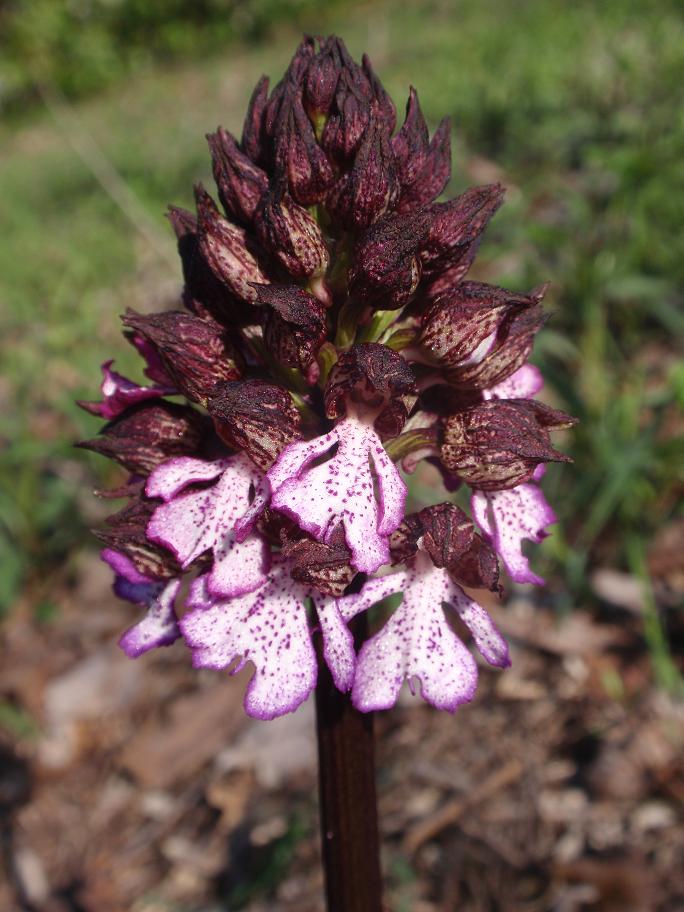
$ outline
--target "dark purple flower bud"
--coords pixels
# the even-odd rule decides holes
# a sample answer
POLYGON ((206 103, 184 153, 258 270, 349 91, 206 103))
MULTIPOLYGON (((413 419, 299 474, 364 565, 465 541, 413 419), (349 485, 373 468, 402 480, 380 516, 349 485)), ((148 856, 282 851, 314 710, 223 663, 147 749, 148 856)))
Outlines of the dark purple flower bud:
POLYGON ((331 418, 340 418, 349 412, 349 405, 375 415, 373 427, 382 438, 393 437, 400 433, 417 397, 417 391, 412 370, 402 356, 383 345, 376 343, 355 344, 348 350, 342 353, 331 371, 325 391, 326 414, 331 418))
MULTIPOLYGON (((139 573, 146 577, 158 580, 170 579, 181 575, 181 568, 171 553, 166 549, 151 542, 146 535, 146 530, 152 514, 158 505, 158 501, 148 499, 138 494, 127 506, 115 514, 107 518, 105 528, 94 531, 95 536, 114 552, 124 555, 130 559, 139 573)), ((117 562, 114 556, 112 562, 117 562)))
MULTIPOLYGON (((320 542, 307 535, 291 540, 283 539, 282 555, 291 561, 290 571, 292 578, 303 584, 312 586, 327 595, 337 598, 341 596, 356 574, 350 562, 351 554, 346 543, 343 525, 339 524, 327 542, 320 542)), ((300 535, 302 530, 296 530, 300 535)))
POLYGON ((398 176, 402 186, 412 184, 424 166, 429 143, 429 135, 427 125, 421 110, 416 90, 411 86, 406 109, 405 121, 400 130, 392 139, 392 148, 396 159, 398 176))
POLYGON ((129 310, 123 319, 124 325, 146 339, 155 346, 168 373, 173 379, 178 390, 190 400, 205 404, 218 381, 237 380, 241 374, 236 354, 228 340, 225 331, 220 325, 181 311, 171 311, 157 314, 141 315, 129 310))
POLYGON ((445 465, 474 489, 489 491, 511 488, 529 480, 539 464, 547 461, 568 462, 573 460, 551 447, 549 431, 571 427, 577 421, 563 413, 531 400, 495 400, 485 402, 448 418, 445 425, 441 457, 445 465))
POLYGON ((442 503, 424 509, 405 518, 401 525, 390 538, 390 546, 394 562, 407 562, 417 553, 419 540, 422 547, 429 555, 436 567, 447 569, 454 580, 469 587, 498 590, 499 567, 495 551, 477 532, 473 523, 461 509, 452 503, 442 503))
POLYGON ((325 153, 317 143, 311 122, 305 112, 300 98, 295 96, 290 107, 287 125, 277 139, 276 163, 279 174, 286 177, 290 193, 295 202, 308 207, 324 199, 334 182, 334 173, 325 153))
POLYGON ((420 343, 425 346, 446 366, 457 367, 464 362, 466 366, 479 363, 496 344, 498 332, 506 322, 537 303, 537 299, 480 282, 463 282, 429 305, 423 316, 420 343))
POLYGON ((423 528, 422 545, 438 568, 446 568, 456 581, 475 588, 486 588, 497 592, 499 571, 498 562, 495 551, 476 531, 474 524, 460 508, 449 502, 422 509, 418 514, 423 528))
POLYGON ((197 455, 208 430, 206 419, 191 408, 167 402, 142 403, 123 415, 107 424, 97 437, 77 445, 115 460, 131 473, 146 476, 159 464, 174 456, 197 455))
POLYGON ((253 92, 250 100, 243 127, 241 143, 242 148, 252 161, 258 164, 264 161, 264 118, 268 95, 269 79, 265 75, 260 78, 253 92))
POLYGON ((435 132, 427 150, 423 157, 423 165, 417 169, 416 174, 412 181, 403 186, 395 209, 401 213, 409 212, 432 202, 443 191, 451 176, 451 126, 449 118, 444 118, 435 132))
POLYGON ((475 260, 481 239, 478 238, 454 252, 454 262, 443 271, 439 271, 434 275, 426 276, 421 289, 421 298, 429 303, 444 294, 449 292, 461 282, 469 270, 475 260))
POLYGON ((183 303, 190 311, 203 319, 215 319, 226 325, 242 325, 254 320, 254 312, 250 305, 233 294, 213 273, 200 249, 199 237, 196 218, 192 213, 177 207, 169 207, 168 215, 178 239, 178 247, 182 262, 185 285, 183 292, 183 303))
MULTIPOLYGON (((256 223, 257 233, 261 242, 294 278, 301 279, 323 275, 328 266, 329 256, 323 236, 317 223, 307 211, 293 201, 289 195, 276 192, 270 192, 265 195, 259 208, 256 223)), ((264 283, 264 280, 252 279, 253 282, 264 283)))
POLYGON ((245 231, 221 216, 215 203, 200 183, 195 190, 198 216, 199 248, 213 272, 236 296, 245 301, 254 301, 255 293, 251 283, 265 284, 269 281, 258 262, 256 249, 245 231))
POLYGON ((403 307, 410 299, 417 287, 421 276, 421 262, 417 251, 425 243, 430 225, 430 216, 425 210, 407 215, 386 215, 367 230, 359 239, 355 247, 352 267, 350 273, 350 289, 367 303, 379 309, 397 309, 403 307))
POLYGON ((458 197, 445 203, 434 204, 430 207, 431 223, 427 241, 421 251, 421 259, 425 267, 444 269, 458 263, 464 252, 475 239, 479 237, 490 220, 503 202, 504 188, 499 184, 494 184, 471 188, 458 197))
MULTIPOLYGON (((283 77, 274 89, 266 105, 264 116, 264 134, 273 145, 284 131, 294 99, 301 96, 303 81, 309 64, 315 53, 314 40, 306 36, 300 44, 283 77)), ((273 148, 268 157, 272 159, 273 148)))
POLYGON ((270 468, 286 445, 299 438, 300 416, 289 393, 283 388, 261 380, 228 382, 217 388, 214 397, 208 402, 208 410, 214 421, 218 433, 229 446, 245 451, 256 465, 264 471, 270 468))
POLYGON ((303 99, 306 110, 314 124, 327 116, 333 103, 341 66, 341 62, 336 39, 330 36, 325 41, 321 49, 311 61, 307 69, 304 85, 303 99))
POLYGON ((385 89, 377 75, 374 71, 370 59, 365 53, 362 58, 362 68, 370 84, 374 98, 374 108, 389 137, 393 133, 396 125, 396 108, 391 98, 385 89))
POLYGON ((371 116, 369 124, 356 154, 353 167, 338 180, 327 199, 327 207, 333 218, 346 228, 356 230, 369 227, 394 203, 398 188, 393 154, 387 131, 375 116, 371 116))
POLYGON ((366 130, 375 101, 374 89, 367 75, 350 57, 342 40, 336 39, 342 65, 338 80, 333 107, 322 134, 321 145, 330 157, 336 160, 346 161, 352 155, 366 130))
POLYGON ((218 189, 219 197, 227 215, 246 227, 251 225, 256 208, 262 195, 268 188, 268 178, 265 172, 253 163, 251 159, 240 150, 234 137, 220 126, 215 134, 206 134, 212 157, 213 173, 218 189))
POLYGON ((292 285, 266 285, 257 287, 257 302, 268 307, 269 311, 265 321, 264 336, 267 347, 277 362, 285 366, 306 370, 315 359, 318 350, 325 340, 327 328, 326 309, 318 299, 300 287, 292 285))
POLYGON ((492 347, 480 358, 473 358, 446 371, 448 382, 464 390, 477 390, 488 389, 505 380, 526 362, 532 350, 535 335, 544 324, 545 318, 542 301, 547 286, 542 286, 526 296, 519 296, 525 300, 525 305, 521 307, 514 307, 504 318, 499 326, 492 347))

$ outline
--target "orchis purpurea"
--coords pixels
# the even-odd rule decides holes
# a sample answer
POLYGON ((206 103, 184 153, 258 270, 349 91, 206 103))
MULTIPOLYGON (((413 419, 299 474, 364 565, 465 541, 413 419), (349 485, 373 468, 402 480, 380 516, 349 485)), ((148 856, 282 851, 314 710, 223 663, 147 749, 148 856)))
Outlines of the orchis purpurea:
POLYGON ((515 582, 541 583, 522 551, 523 539, 540 541, 555 518, 538 484, 546 462, 569 460, 551 445, 550 432, 573 424, 573 419, 534 400, 543 380, 528 360, 536 332, 543 326, 543 287, 524 295, 465 278, 487 225, 503 201, 501 185, 477 186, 446 202, 436 202, 450 178, 450 126, 445 119, 431 137, 415 90, 411 88, 403 124, 397 131, 395 107, 365 56, 358 66, 337 37, 316 40, 306 37, 273 91, 264 76, 253 93, 240 140, 221 127, 208 137, 219 204, 198 184, 196 214, 171 207, 185 281, 180 308, 148 316, 129 311, 123 318, 126 336, 142 355, 149 384, 139 385, 103 365, 102 401, 80 404, 108 421, 98 437, 82 445, 117 460, 131 476, 120 493, 130 501, 99 533, 121 597, 145 607, 145 616, 121 638, 121 647, 132 657, 183 638, 196 665, 237 671, 250 661, 256 669, 244 703, 249 714, 265 720, 294 710, 317 683, 317 659, 311 636, 320 630, 323 656, 336 686, 363 712, 392 707, 404 680, 434 706, 451 711, 474 695, 477 677, 476 660, 448 623, 449 611, 461 617, 483 659, 499 668, 509 664, 507 646, 483 607, 463 588, 499 590, 498 559, 515 582), (407 516, 405 478, 423 458, 438 467, 446 486, 444 503, 407 516), (402 593, 402 603, 379 630, 356 649, 347 623, 391 593, 402 593), (471 518, 449 501, 449 494, 463 485, 471 490, 471 518))

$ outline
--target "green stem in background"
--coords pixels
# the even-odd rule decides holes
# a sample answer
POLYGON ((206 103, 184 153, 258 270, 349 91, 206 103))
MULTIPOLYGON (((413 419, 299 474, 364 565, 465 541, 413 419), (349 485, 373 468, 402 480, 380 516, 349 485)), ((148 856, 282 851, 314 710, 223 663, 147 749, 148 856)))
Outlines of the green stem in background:
MULTIPOLYGON (((343 694, 336 689, 323 657, 319 638, 319 671, 316 695, 321 835, 328 912, 382 912, 382 886, 375 778, 373 713, 359 713, 352 705, 348 694, 343 694)), ((367 636, 367 618, 363 613, 350 624, 358 646, 367 636)))
POLYGON ((627 548, 630 571, 642 584, 644 635, 650 653, 654 676, 659 687, 679 695, 684 694, 684 681, 672 656, 658 611, 652 588, 652 583, 645 558, 643 542, 634 535, 628 539, 627 548))

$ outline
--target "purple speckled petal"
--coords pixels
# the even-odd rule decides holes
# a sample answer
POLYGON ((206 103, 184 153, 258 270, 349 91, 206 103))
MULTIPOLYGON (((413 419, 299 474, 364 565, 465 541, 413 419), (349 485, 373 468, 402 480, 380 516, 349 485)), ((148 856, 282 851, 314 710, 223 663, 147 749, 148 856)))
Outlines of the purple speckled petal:
POLYGON ((146 485, 146 496, 160 498, 166 502, 170 501, 185 487, 191 484, 213 480, 223 473, 229 464, 227 460, 218 460, 211 462, 192 457, 177 457, 164 462, 155 469, 148 478, 146 485))
POLYGON ((308 625, 306 603, 307 589, 292 580, 285 564, 276 561, 266 585, 256 592, 226 601, 212 601, 207 588, 206 575, 194 582, 189 605, 194 609, 184 616, 180 623, 183 635, 193 652, 194 667, 226 669, 238 660, 231 672, 236 674, 248 660, 255 665, 255 673, 248 687, 245 699, 246 712, 257 719, 267 720, 294 711, 310 694, 316 684, 317 666, 308 625))
POLYGON ((109 360, 101 365, 103 379, 100 387, 104 399, 100 402, 84 402, 80 403, 86 410, 108 420, 116 418, 128 408, 140 402, 174 393, 175 389, 171 386, 141 386, 110 368, 114 360, 109 360))
POLYGON ((483 390, 484 399, 510 399, 533 398, 543 387, 543 377, 538 368, 530 364, 525 364, 506 379, 488 390, 483 390))
POLYGON ((323 651, 325 660, 331 672, 336 687, 343 692, 350 690, 353 682, 356 660, 353 637, 344 620, 338 604, 331 598, 312 591, 313 600, 316 608, 323 639, 323 651))
MULTIPOLYGON (((105 548, 100 553, 100 558, 112 568, 118 578, 122 579, 132 585, 138 586, 153 585, 155 581, 142 574, 135 566, 129 557, 110 548, 105 548)), ((119 596, 129 600, 127 596, 119 596)))
POLYGON ((336 601, 341 614, 345 621, 349 621, 358 614, 369 609, 384 598, 401 591, 405 588, 407 577, 407 571, 400 571, 380 577, 368 580, 363 586, 360 592, 344 596, 336 601))
POLYGON ((390 535, 401 523, 404 517, 404 510, 407 494, 407 488, 396 467, 379 441, 371 448, 370 453, 377 476, 380 505, 380 514, 377 527, 379 535, 390 535))
POLYGON ((159 469, 169 468, 165 474, 157 470, 150 478, 155 496, 170 495, 188 482, 210 479, 222 470, 221 478, 212 487, 180 494, 156 509, 147 527, 148 539, 169 548, 184 569, 207 550, 212 550, 215 560, 208 582, 213 595, 229 598, 253 591, 264 583, 268 569, 269 549, 263 538, 255 536, 237 543, 233 529, 236 520, 249 507, 249 488, 259 480, 257 470, 245 456, 237 455, 213 464, 191 459, 179 459, 165 464, 159 469))
POLYGON ((120 646, 129 658, 135 658, 154 648, 170 645, 181 636, 174 607, 174 603, 180 584, 180 579, 173 579, 162 587, 156 586, 157 594, 152 599, 149 604, 147 613, 143 619, 123 634, 119 641, 120 646))
POLYGON ((352 695, 353 704, 363 712, 389 708, 395 703, 404 680, 416 677, 420 681, 422 696, 435 707, 453 712, 463 703, 472 699, 477 684, 477 666, 471 654, 448 625, 442 606, 451 596, 451 582, 446 571, 436 568, 427 556, 418 551, 415 566, 407 571, 403 602, 379 633, 365 643, 358 657, 352 695))
POLYGON ((292 443, 266 475, 272 491, 271 501, 274 508, 289 516, 319 541, 328 542, 338 524, 342 521, 353 567, 362 572, 371 573, 390 560, 387 536, 401 523, 406 489, 397 469, 384 452, 377 454, 382 447, 378 436, 372 427, 350 416, 340 422, 329 434, 312 441, 292 443), (329 449, 337 441, 339 445, 337 451, 329 460, 311 468, 309 464, 329 449), (374 481, 369 461, 372 455, 376 469, 381 502, 377 502, 374 491, 374 481))
POLYGON ((267 474, 262 478, 250 507, 235 525, 235 533, 238 541, 242 541, 251 531, 256 521, 268 503, 273 491, 277 489, 291 477, 297 477, 310 463, 330 449, 338 441, 334 430, 327 434, 309 441, 295 441, 285 448, 267 474))
POLYGON ((508 646, 506 642, 484 608, 469 597, 459 585, 450 580, 451 592, 448 600, 471 632, 475 643, 483 658, 491 665, 503 668, 510 665, 508 646))
POLYGON ((547 536, 546 527, 556 522, 556 517, 539 487, 533 484, 523 484, 508 490, 485 493, 478 491, 473 494, 471 506, 473 517, 502 559, 511 578, 516 582, 543 585, 545 580, 531 571, 527 557, 522 553, 522 540, 527 539, 539 543, 547 536))

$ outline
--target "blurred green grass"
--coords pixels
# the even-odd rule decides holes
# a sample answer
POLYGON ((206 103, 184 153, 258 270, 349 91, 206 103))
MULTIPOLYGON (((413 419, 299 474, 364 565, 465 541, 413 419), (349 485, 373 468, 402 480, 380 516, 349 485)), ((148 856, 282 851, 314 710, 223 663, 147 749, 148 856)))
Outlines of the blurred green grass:
MULTIPOLYGON (((453 117, 455 146, 452 194, 467 185, 500 177, 509 187, 509 201, 488 232, 481 254, 480 275, 522 291, 549 278, 551 321, 539 338, 535 358, 544 370, 553 401, 582 419, 579 427, 564 442, 576 465, 548 471, 546 489, 562 520, 535 563, 550 577, 554 601, 566 607, 587 596, 587 572, 598 563, 630 568, 627 542, 637 541, 645 553, 657 530, 676 515, 682 492, 684 372, 681 356, 684 333, 682 200, 684 196, 684 23, 675 0, 554 3, 543 0, 450 3, 424 0, 399 8, 384 0, 374 4, 338 3, 316 15, 303 11, 297 26, 342 35, 355 55, 366 49, 400 109, 412 82, 433 125, 444 113, 453 117)), ((140 377, 133 353, 118 334, 117 315, 129 305, 143 309, 172 300, 179 289, 179 271, 163 212, 168 202, 189 204, 193 180, 210 177, 204 134, 219 123, 238 129, 252 85, 263 71, 278 78, 298 38, 296 26, 282 26, 257 45, 175 68, 159 65, 65 112, 57 102, 24 115, 20 124, 0 123, 0 303, 0 408, 0 605, 9 606, 28 581, 34 599, 44 601, 54 572, 68 573, 75 554, 89 543, 86 526, 98 519, 90 488, 113 477, 108 466, 71 448, 71 441, 94 433, 97 424, 73 405, 73 399, 95 396, 100 361, 115 355, 119 368, 140 377), (96 176, 82 158, 92 138, 145 213, 115 203, 116 188, 96 176)))

